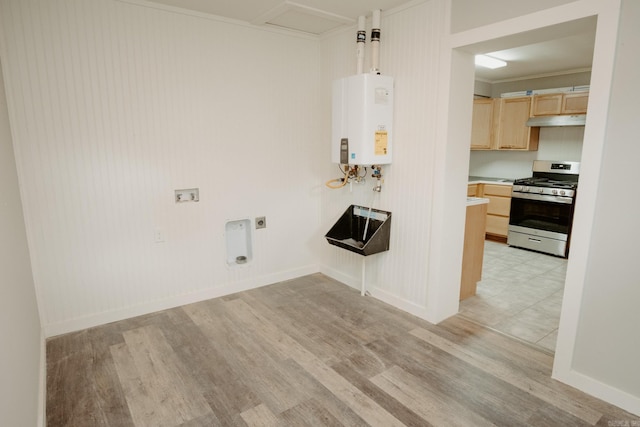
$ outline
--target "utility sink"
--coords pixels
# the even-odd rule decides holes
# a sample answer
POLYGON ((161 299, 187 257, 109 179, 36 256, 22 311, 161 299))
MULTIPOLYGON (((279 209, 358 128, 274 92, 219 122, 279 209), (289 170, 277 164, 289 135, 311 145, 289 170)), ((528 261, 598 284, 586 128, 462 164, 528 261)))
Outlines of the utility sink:
POLYGON ((389 250, 391 218, 391 212, 384 211, 355 205, 351 205, 344 213, 331 229, 325 236, 329 244, 337 246, 360 255, 366 256, 389 250))

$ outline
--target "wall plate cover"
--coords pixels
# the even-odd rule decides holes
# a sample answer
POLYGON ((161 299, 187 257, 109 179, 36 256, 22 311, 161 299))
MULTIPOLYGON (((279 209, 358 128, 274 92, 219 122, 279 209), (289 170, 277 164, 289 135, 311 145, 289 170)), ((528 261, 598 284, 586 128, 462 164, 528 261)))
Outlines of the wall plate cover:
POLYGON ((199 202, 199 188, 194 188, 190 189, 183 189, 175 190, 175 203, 193 202, 199 202))
POLYGON ((256 217, 255 222, 255 228, 258 229, 266 228, 266 217, 262 216, 264 217, 256 217))

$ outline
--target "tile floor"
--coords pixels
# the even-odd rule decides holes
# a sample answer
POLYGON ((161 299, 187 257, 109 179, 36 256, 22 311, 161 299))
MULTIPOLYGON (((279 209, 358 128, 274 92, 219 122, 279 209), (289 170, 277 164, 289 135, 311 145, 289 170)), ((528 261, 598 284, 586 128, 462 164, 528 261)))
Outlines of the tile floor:
POLYGON ((511 247, 505 244, 487 240, 485 246, 482 280, 478 283, 476 295, 460 302, 460 314, 479 323, 550 350, 554 352, 563 294, 567 260, 548 255, 511 247))

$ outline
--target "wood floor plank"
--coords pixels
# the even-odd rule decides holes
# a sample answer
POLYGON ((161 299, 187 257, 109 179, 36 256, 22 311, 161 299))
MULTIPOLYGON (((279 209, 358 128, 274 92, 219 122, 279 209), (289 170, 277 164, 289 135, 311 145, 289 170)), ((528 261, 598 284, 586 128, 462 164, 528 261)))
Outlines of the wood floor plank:
MULTIPOLYGON (((216 343, 227 363, 233 371, 234 375, 243 386, 250 386, 261 404, 266 403, 278 413, 296 405, 306 398, 304 385, 300 391, 296 391, 295 380, 289 376, 284 366, 272 358, 259 345, 251 330, 244 327, 238 322, 238 318, 230 314, 225 308, 221 306, 221 312, 213 323, 201 322, 200 328, 208 339, 216 343)), ((229 301, 232 303, 239 300, 229 301)))
POLYGON ((430 424, 426 420, 404 404, 405 403, 395 398, 373 382, 357 373, 357 372, 350 368, 348 364, 344 364, 334 365, 332 368, 343 377, 379 404, 386 410, 406 426, 418 426, 423 427, 430 424))
POLYGON ((411 334, 431 344, 436 346, 462 360, 472 365, 482 369, 503 380, 535 396, 540 399, 565 411, 575 416, 592 425, 594 425, 601 418, 603 414, 591 408, 570 399, 553 389, 521 375, 507 367, 499 364, 490 359, 469 351, 463 347, 445 340, 425 329, 418 328, 410 332, 411 334))
POLYGON ((361 417, 372 425, 399 426, 403 424, 367 396, 294 340, 282 332, 265 318, 241 302, 235 305, 236 313, 241 308, 250 314, 243 317, 253 330, 257 330, 272 337, 273 344, 282 348, 282 352, 289 352, 290 356, 318 381, 349 406, 361 417))
POLYGON ((128 426, 133 425, 123 391, 115 373, 115 369, 109 353, 101 350, 100 343, 92 340, 96 336, 88 330, 60 337, 56 340, 47 342, 47 408, 55 407, 55 411, 47 411, 47 426, 65 426, 88 425, 100 426, 117 425, 128 426))
POLYGON ((274 427, 279 425, 279 422, 277 418, 270 410, 265 404, 261 404, 257 406, 252 408, 245 411, 240 414, 243 419, 248 426, 253 427, 274 427))
POLYGON ((161 331, 154 327, 143 327, 123 333, 125 343, 111 347, 118 374, 123 384, 129 408, 135 424, 141 426, 179 425, 193 419, 212 414, 211 409, 197 386, 185 372, 181 364, 166 341, 161 331))
POLYGON ((177 356, 188 369, 194 380, 198 385, 221 425, 242 425, 242 420, 238 414, 261 403, 251 386, 243 383, 223 354, 219 345, 204 334, 202 329, 193 323, 185 311, 183 316, 190 320, 182 322, 171 329, 164 331, 167 341, 172 347, 177 356))
POLYGON ((435 390, 444 397, 455 400, 484 418, 498 425, 514 426, 526 426, 528 418, 544 403, 524 392, 483 371, 468 364, 412 336, 377 341, 368 346, 390 365, 395 364, 421 380, 424 384, 435 390))
POLYGON ((370 297, 363 297, 355 290, 321 274, 311 275, 227 296, 145 315, 47 340, 47 426, 177 426, 188 427, 270 425, 287 426, 406 426, 494 425, 511 427, 537 425, 640 425, 640 418, 550 378, 553 359, 552 354, 457 316, 435 326, 370 297))
POLYGON ((444 395, 433 391, 428 387, 422 385, 420 380, 398 367, 394 367, 372 378, 371 381, 392 396, 419 415, 425 420, 434 425, 444 425, 464 427, 468 425, 490 427, 492 423, 452 399, 448 398, 444 395))
POLYGON ((530 343, 507 337, 503 333, 489 329, 474 322, 455 316, 441 323, 437 329, 425 328, 454 343, 463 344, 467 347, 473 348, 476 352, 484 354, 529 374, 538 374, 548 377, 552 374, 553 354, 544 349, 535 346, 530 343))
POLYGON ((357 425, 352 423, 344 424, 339 421, 323 404, 314 399, 310 399, 280 414, 279 417, 280 425, 314 427, 323 427, 327 426, 334 427, 342 427, 346 425, 357 425))

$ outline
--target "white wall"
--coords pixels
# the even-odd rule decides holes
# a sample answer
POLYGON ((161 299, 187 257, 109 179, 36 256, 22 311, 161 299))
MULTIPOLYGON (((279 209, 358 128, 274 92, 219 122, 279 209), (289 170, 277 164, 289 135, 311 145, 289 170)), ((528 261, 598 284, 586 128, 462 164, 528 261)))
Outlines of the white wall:
POLYGON ((2 349, 0 353, 0 426, 28 426, 43 425, 42 402, 38 402, 42 391, 40 382, 45 362, 44 357, 44 341, 42 335, 28 249, 10 128, 1 68, 0 71, 0 193, 3 197, 0 201, 0 271, 2 275, 0 286, 0 337, 2 337, 2 349))
POLYGON ((576 0, 546 0, 526 1, 500 0, 452 0, 452 14, 451 27, 452 33, 460 32, 466 30, 521 16, 538 11, 554 7, 562 4, 569 3, 576 0))
POLYGON ((319 168, 323 108, 319 98, 319 40, 260 30, 230 21, 116 1, 94 0, 1 0, 0 13, 8 99, 35 281, 47 336, 172 306, 270 283, 318 271, 320 177, 319 168), (225 220, 266 216, 268 227, 253 234, 253 261, 243 267, 227 267, 224 238, 225 220), (200 187, 200 203, 174 204, 173 189, 200 187), (165 243, 154 243, 156 229, 164 235, 165 243))
POLYGON ((494 177, 512 179, 531 177, 533 160, 550 160, 581 161, 584 132, 584 127, 551 127, 540 129, 539 147, 537 151, 520 152, 512 151, 472 151, 470 155, 469 170, 469 176, 475 176, 494 177))
POLYGON ((623 0, 622 5, 620 26, 605 143, 601 159, 601 167, 597 206, 589 250, 589 263, 586 273, 573 365, 575 371, 606 384, 628 395, 628 405, 635 405, 635 412, 640 414, 640 372, 638 368, 640 311, 640 277, 638 273, 638 243, 640 239, 640 228, 638 224, 640 200, 627 189, 637 181, 638 160, 640 156, 638 109, 640 90, 637 71, 640 66, 640 29, 637 24, 640 19, 640 4, 634 0, 623 0))

